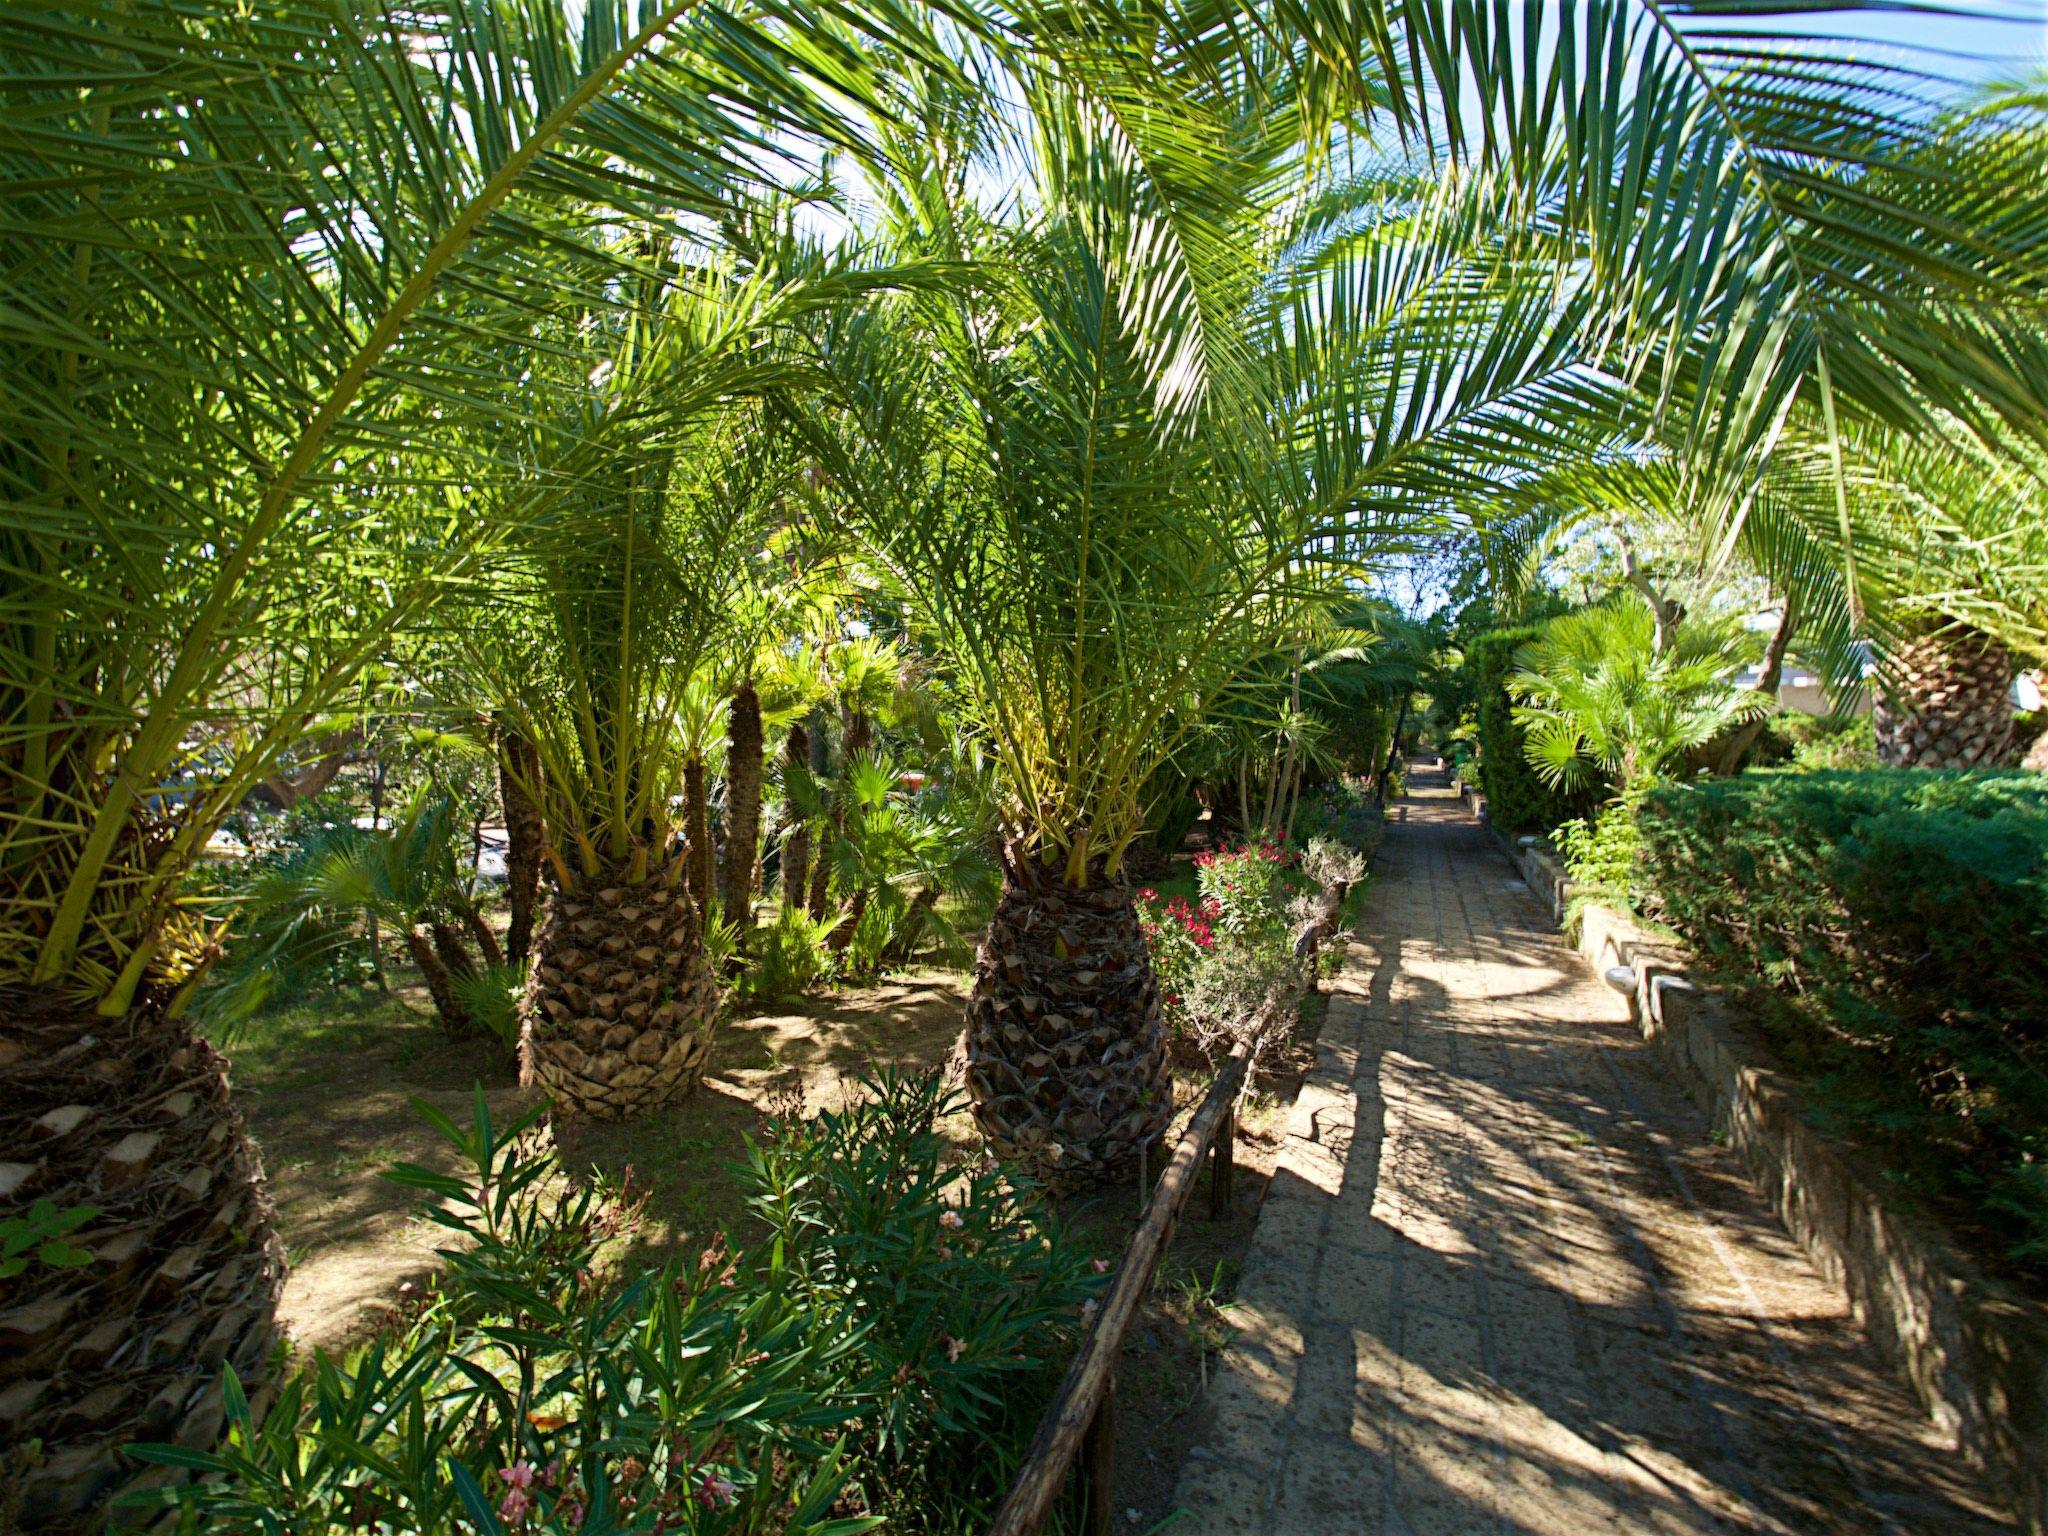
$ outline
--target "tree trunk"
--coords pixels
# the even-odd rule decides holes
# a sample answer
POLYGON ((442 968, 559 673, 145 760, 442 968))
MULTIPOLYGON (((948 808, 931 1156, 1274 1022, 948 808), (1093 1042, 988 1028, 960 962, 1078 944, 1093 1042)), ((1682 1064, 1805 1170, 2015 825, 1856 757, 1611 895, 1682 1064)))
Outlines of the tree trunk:
POLYGON ((499 734, 499 783, 507 833, 507 892, 510 918, 505 951, 513 964, 529 958, 542 869, 545 828, 541 813, 524 786, 538 780, 538 754, 532 743, 502 725, 499 734))
POLYGON ((455 976, 436 941, 440 937, 419 924, 406 929, 405 940, 413 961, 421 973, 441 1024, 449 1035, 460 1038, 475 1033, 474 1021, 460 1001, 454 982, 455 976))
POLYGON ((504 966, 509 962, 495 934, 483 916, 474 905, 464 905, 460 915, 471 939, 476 945, 485 965, 495 968, 504 966))
POLYGON ((1156 980, 1129 891, 1119 881, 1076 890, 1030 855, 1014 848, 1006 853, 1003 890, 978 954, 966 1022, 967 1078, 977 1122, 995 1152, 1060 1190, 1117 1176, 1160 1142, 1172 1113, 1173 1087, 1156 980))
POLYGON ((843 908, 840 920, 833 929, 828 940, 828 949, 835 955, 843 954, 850 946, 862 918, 870 903, 871 893, 867 887, 861 887, 852 892, 843 908))
POLYGON ((785 770, 784 812, 787 823, 782 842, 779 877, 781 901, 785 907, 801 905, 806 894, 812 838, 808 821, 795 810, 789 789, 790 782, 799 774, 808 775, 810 768, 810 736, 805 724, 798 722, 790 727, 783 754, 785 770))
POLYGON ((714 885, 715 859, 709 817, 706 768, 701 759, 693 757, 685 762, 684 782, 687 885, 690 897, 698 909, 700 922, 710 906, 714 885))
MULTIPOLYGON (((1789 643, 1798 625, 1797 597, 1788 595, 1778 623, 1768 644, 1754 691, 1768 699, 1775 705, 1789 643)), ((1712 770, 1719 776, 1731 776, 1738 772, 1744 758, 1762 734, 1768 717, 1762 715, 1737 727, 1721 750, 1712 770)))
POLYGON ((904 918, 883 957, 885 965, 907 964, 913 957, 938 901, 939 891, 936 886, 927 885, 920 888, 910 904, 904 918))
POLYGON ((465 947, 460 933, 454 925, 444 920, 431 921, 429 927, 436 952, 451 976, 462 979, 472 978, 477 974, 475 962, 465 947))
POLYGON ((1380 768, 1375 796, 1376 804, 1384 808, 1388 786, 1400 756, 1401 733, 1404 728, 1413 695, 1404 692, 1395 720, 1386 757, 1380 768))
POLYGON ((555 889, 544 914, 528 988, 521 1005, 521 1082, 542 1087, 562 1112, 614 1121, 650 1112, 687 1097, 703 1076, 718 1005, 718 984, 703 950, 703 921, 682 878, 673 883, 659 857, 647 860, 658 872, 634 881, 629 858, 573 890, 555 889))
POLYGON ((730 704, 726 774, 727 796, 727 839, 720 883, 720 896, 726 918, 744 935, 751 927, 756 864, 759 856, 760 806, 764 767, 764 740, 759 698, 751 681, 742 681, 735 690, 730 704))
POLYGON ((286 810, 323 792, 332 784, 344 767, 364 759, 362 734, 358 728, 317 739, 324 746, 320 753, 292 772, 266 774, 260 781, 261 791, 281 810, 286 810))
POLYGON ((0 1000, 0 1224, 26 1220, 38 1200, 61 1213, 93 1210, 63 1241, 93 1259, 78 1267, 52 1267, 31 1248, 27 1270, 6 1283, 5 1347, 0 1349, 0 1427, 9 1453, 40 1441, 35 1457, 0 1456, 0 1509, 11 1530, 86 1531, 103 1527, 107 1500, 125 1489, 164 1484, 178 1475, 122 1456, 122 1445, 167 1440, 196 1451, 212 1451, 223 1427, 223 1367, 232 1367, 260 1413, 268 1399, 276 1304, 285 1266, 257 1153, 230 1099, 223 1058, 153 999, 117 1019, 77 1013, 48 996, 15 991, 0 1000))
POLYGON ((1939 769, 1988 768, 2008 764, 2015 755, 2014 720, 2010 694, 2016 670, 2013 654, 1994 638, 1960 625, 1949 625, 1902 642, 1891 655, 1886 690, 1879 695, 1874 714, 1879 762, 1888 767, 1939 769))
MULTIPOLYGON (((367 920, 367 940, 370 952, 374 976, 380 993, 388 993, 390 988, 384 960, 380 922, 373 909, 367 920)), ((370 831, 375 835, 380 829, 387 772, 386 762, 379 756, 373 776, 370 800, 371 806, 370 831)))

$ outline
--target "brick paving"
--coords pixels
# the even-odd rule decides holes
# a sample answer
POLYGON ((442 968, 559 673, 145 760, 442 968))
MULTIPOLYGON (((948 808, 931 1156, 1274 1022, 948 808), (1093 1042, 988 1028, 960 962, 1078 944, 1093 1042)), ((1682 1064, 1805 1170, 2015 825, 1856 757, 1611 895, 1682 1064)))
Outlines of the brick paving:
POLYGON ((2011 1529, 1985 1502, 1973 1475, 1873 1355, 1838 1292, 1817 1276, 1630 1024, 1627 1005, 1561 940, 1484 829, 1471 822, 1440 775, 1417 770, 1391 821, 1370 902, 1335 983, 1316 1065, 1299 1099, 1229 1317, 1238 1331, 1200 1411, 1205 1419, 1180 1475, 1174 1532, 1462 1536, 1466 1533, 1876 1533, 1946 1536, 2011 1529))

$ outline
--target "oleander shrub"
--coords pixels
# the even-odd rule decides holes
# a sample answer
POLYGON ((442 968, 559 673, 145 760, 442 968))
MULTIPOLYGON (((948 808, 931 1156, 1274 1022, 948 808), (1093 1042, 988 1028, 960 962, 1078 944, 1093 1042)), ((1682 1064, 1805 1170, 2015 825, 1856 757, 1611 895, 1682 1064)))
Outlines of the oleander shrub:
POLYGON ((2048 831, 2048 777, 2017 773, 1774 772, 1658 789, 1640 812, 1643 881, 1653 912, 1680 932, 1714 970, 1753 990, 1762 1017, 1793 1065, 1810 1077, 1819 1113, 1864 1144, 1880 1148, 1900 1181, 1930 1195, 2003 1256, 2048 1276, 2048 831))
POLYGON ((1605 795, 1599 785, 1565 791, 1546 785, 1528 760, 1524 729, 1516 719, 1506 680, 1514 673, 1517 651, 1540 638, 1542 629, 1533 626, 1490 631, 1466 645, 1463 664, 1472 672, 1472 690, 1475 701, 1478 780, 1492 825, 1507 833, 1530 831, 1545 834, 1565 822, 1589 815, 1605 795))
POLYGON ((429 1197, 421 1215, 451 1233, 440 1276, 407 1294, 387 1333, 344 1362, 320 1355, 288 1380, 266 1414, 255 1413, 231 1373, 224 1382, 230 1429, 219 1447, 136 1446, 134 1455, 198 1479, 148 1492, 133 1502, 169 1504, 179 1532, 357 1531, 509 1536, 543 1532, 843 1536, 878 1525, 920 1530, 927 1507, 904 1502, 936 1466, 951 1466, 938 1528, 986 1523, 1001 1467, 1015 1463, 1101 1278, 1052 1224, 1036 1191, 976 1164, 962 1178, 944 1164, 937 1120, 954 1107, 935 1074, 878 1079, 849 1109, 825 1116, 772 1118, 744 1172, 771 1237, 744 1250, 721 1238, 692 1260, 613 1276, 606 1257, 637 1224, 644 1196, 563 1176, 535 1114, 495 1128, 480 1092, 469 1129, 421 1106, 460 1155, 457 1174, 403 1165, 388 1175, 429 1197))

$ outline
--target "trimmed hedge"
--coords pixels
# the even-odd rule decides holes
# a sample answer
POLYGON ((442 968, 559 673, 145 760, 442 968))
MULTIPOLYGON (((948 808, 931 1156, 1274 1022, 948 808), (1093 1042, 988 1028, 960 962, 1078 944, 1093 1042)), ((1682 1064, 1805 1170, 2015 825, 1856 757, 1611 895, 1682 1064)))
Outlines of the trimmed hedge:
POLYGON ((1537 639, 1542 631, 1533 626, 1489 631, 1465 647, 1464 665, 1471 670, 1479 744, 1479 776, 1490 822, 1506 834, 1530 831, 1547 834, 1564 822, 1589 815, 1602 797, 1598 792, 1563 793, 1547 787, 1527 761, 1523 731, 1514 719, 1505 680, 1513 672, 1515 652, 1537 639))
POLYGON ((1652 911, 1681 933, 1711 967, 1758 990, 1761 1017, 1795 1068, 1809 1075, 1820 1112, 1863 1143, 1880 1148, 1906 1182, 1938 1198, 2010 1259, 2048 1276, 2048 777, 2023 773, 1876 772, 1765 772, 1662 789, 1649 797, 1641 813, 1644 882, 1652 911))

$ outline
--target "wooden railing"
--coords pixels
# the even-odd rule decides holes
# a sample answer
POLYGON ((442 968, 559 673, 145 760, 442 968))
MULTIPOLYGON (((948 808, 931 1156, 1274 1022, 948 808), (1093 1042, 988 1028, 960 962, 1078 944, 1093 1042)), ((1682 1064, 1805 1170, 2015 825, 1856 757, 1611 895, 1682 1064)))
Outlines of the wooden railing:
MULTIPOLYGON (((1237 1107, 1258 1050, 1283 1026, 1297 1000, 1292 993, 1270 997, 1243 1029, 1212 1086, 1181 1135, 1117 1269, 1116 1275, 1053 1401, 1042 1418, 1019 1473, 992 1522, 989 1536, 1037 1536, 1061 1495, 1078 1456, 1086 1501, 1085 1531, 1091 1536, 1106 1536, 1111 1529, 1114 1477, 1115 1372, 1126 1334, 1166 1252, 1205 1154, 1212 1164, 1209 1217, 1217 1220, 1228 1214, 1237 1107)), ((1296 940, 1295 955, 1313 965, 1320 941, 1333 930, 1346 887, 1326 887, 1296 940)))

